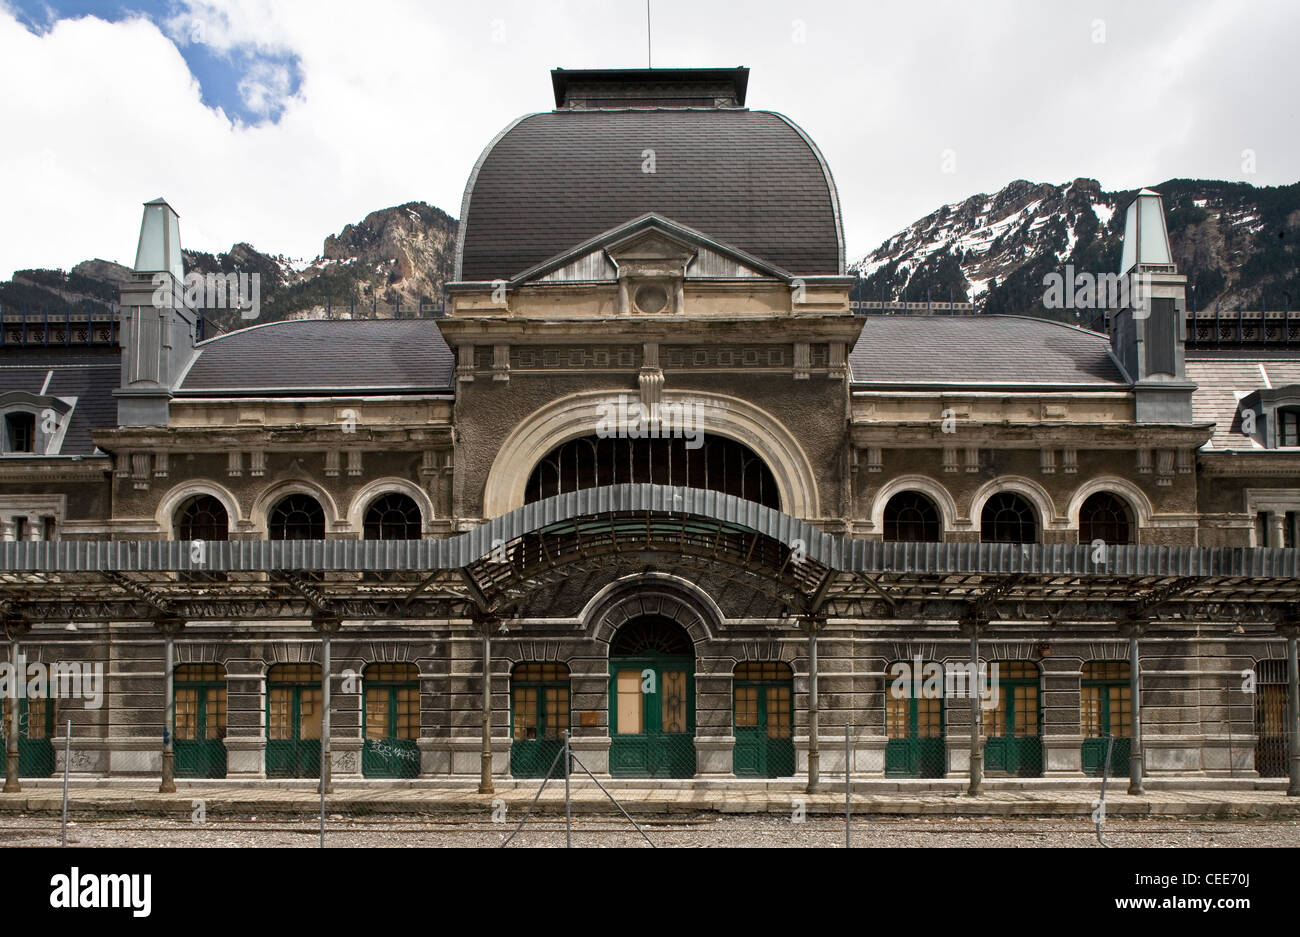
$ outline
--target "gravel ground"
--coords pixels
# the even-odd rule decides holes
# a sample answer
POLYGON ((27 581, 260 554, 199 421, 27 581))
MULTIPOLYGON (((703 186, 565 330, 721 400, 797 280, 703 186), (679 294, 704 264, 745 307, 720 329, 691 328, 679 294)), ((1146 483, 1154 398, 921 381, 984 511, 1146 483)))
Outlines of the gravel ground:
MULTIPOLYGON (((68 845, 87 847, 316 847, 320 843, 318 818, 250 818, 197 825, 170 819, 69 820, 68 845)), ((1099 847, 1093 825, 1085 822, 1044 819, 873 819, 854 820, 852 831, 854 847, 1099 847)), ((799 824, 780 816, 720 816, 711 814, 691 819, 638 818, 650 840, 658 847, 844 847, 844 821, 812 817, 799 824)), ((451 818, 402 816, 355 818, 332 817, 327 824, 326 845, 333 847, 498 847, 519 821, 497 824, 451 818)), ((1145 821, 1111 820, 1102 832, 1112 846, 1171 847, 1300 847, 1300 821, 1204 821, 1171 819, 1145 821)), ((623 818, 585 817, 573 820, 574 847, 645 847, 645 841, 623 818)), ((56 818, 0 818, 0 847, 59 845, 59 822, 56 818)), ((562 847, 565 842, 563 819, 549 816, 529 819, 510 847, 562 847)))

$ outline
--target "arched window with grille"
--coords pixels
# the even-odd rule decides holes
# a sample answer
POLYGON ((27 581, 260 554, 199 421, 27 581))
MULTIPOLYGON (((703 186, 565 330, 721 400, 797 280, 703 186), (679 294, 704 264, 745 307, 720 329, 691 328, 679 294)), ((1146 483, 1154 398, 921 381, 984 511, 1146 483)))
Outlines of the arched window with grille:
POLYGON ((292 494, 278 501, 268 514, 268 535, 271 540, 301 540, 324 539, 325 533, 325 518, 323 509, 317 500, 306 494, 292 494))
POLYGON ((368 506, 364 519, 364 540, 403 540, 420 539, 422 535, 422 519, 419 507, 410 496, 399 493, 388 493, 377 498, 368 506))
POLYGON ((174 523, 176 539, 188 541, 198 540, 211 541, 224 541, 228 539, 229 529, 229 521, 228 514, 222 502, 212 495, 201 494, 187 499, 176 512, 174 523))
POLYGON ((981 515, 981 538, 982 542, 1005 543, 1038 543, 1038 524, 1035 510, 1025 498, 1012 492, 1000 492, 993 495, 985 502, 981 515))
POLYGON ((939 512, 931 499, 925 495, 914 491, 906 491, 893 495, 885 506, 883 530, 884 540, 888 542, 938 542, 943 538, 939 512))
POLYGON ((535 466, 525 488, 525 503, 531 503, 557 494, 624 483, 648 483, 718 491, 780 510, 781 504, 774 476, 763 460, 746 445, 720 436, 708 435, 701 438, 627 438, 590 436, 571 440, 554 449, 535 466))
POLYGON ((1132 513, 1124 500, 1109 492, 1098 492, 1089 496, 1080 507, 1079 520, 1079 543, 1090 544, 1096 540, 1101 540, 1108 545, 1127 545, 1133 542, 1132 534, 1133 530, 1132 513))

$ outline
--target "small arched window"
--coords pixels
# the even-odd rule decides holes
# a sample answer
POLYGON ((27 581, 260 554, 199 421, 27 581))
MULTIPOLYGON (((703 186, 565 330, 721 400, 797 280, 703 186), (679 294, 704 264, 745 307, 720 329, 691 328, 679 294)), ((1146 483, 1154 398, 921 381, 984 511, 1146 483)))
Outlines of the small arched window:
POLYGON ((1012 492, 999 492, 990 497, 985 503, 981 516, 981 540, 985 542, 1006 543, 1036 543, 1038 539, 1037 521, 1034 509, 1023 497, 1012 492))
POLYGON ((1080 507, 1079 524, 1079 543, 1090 544, 1096 540, 1100 540, 1109 545, 1124 545, 1132 543, 1132 516, 1124 500, 1108 492, 1098 492, 1089 496, 1080 507))
POLYGON ((1278 447, 1300 447, 1300 408, 1290 407, 1277 410, 1278 432, 1278 447))
POLYGON ((301 494, 294 494, 281 499, 270 511, 268 519, 268 537, 273 540, 300 540, 325 539, 325 523, 324 512, 319 503, 309 495, 301 494))
POLYGON ((36 425, 35 414, 24 411, 13 411, 5 414, 4 419, 4 448, 6 452, 15 453, 35 453, 36 425))
POLYGON ((388 493, 374 500, 367 509, 364 521, 364 540, 408 540, 421 538, 422 519, 418 505, 410 496, 398 493, 388 493))
POLYGON ((210 495, 198 495, 187 500, 177 512, 175 519, 176 539, 189 541, 196 540, 221 541, 227 540, 229 527, 228 514, 223 504, 216 498, 210 495))
POLYGON ((934 504, 927 496, 915 491, 907 491, 894 495, 886 505, 884 513, 884 540, 888 542, 937 542, 941 540, 941 526, 938 512, 934 504))

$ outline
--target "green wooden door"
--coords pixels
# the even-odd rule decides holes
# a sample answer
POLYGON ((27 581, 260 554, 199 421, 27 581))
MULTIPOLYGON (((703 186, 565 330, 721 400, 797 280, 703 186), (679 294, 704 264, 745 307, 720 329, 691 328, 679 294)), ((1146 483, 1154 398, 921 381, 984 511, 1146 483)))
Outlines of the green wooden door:
MULTIPOLYGON (((521 663, 515 667, 511 677, 511 773, 516 778, 536 778, 545 776, 563 747, 563 732, 570 727, 570 691, 568 666, 556 663, 521 663)), ((557 777, 564 767, 557 765, 557 777)))
POLYGON ((1099 776, 1103 773, 1108 735, 1114 736, 1109 772, 1111 776, 1128 774, 1131 749, 1131 694, 1128 680, 1129 668, 1126 662, 1093 662, 1085 665, 1081 682, 1081 722, 1084 738, 1081 751, 1082 770, 1085 774, 1099 776))
POLYGON ((320 777, 320 745, 323 710, 323 699, 319 666, 296 664, 274 666, 268 682, 268 736, 266 752, 266 772, 268 777, 320 777))
POLYGON ((175 776, 183 778, 224 778, 227 770, 227 756, 224 741, 226 722, 227 691, 224 669, 218 665, 183 665, 176 668, 173 687, 174 695, 173 737, 175 776))
POLYGON ((793 680, 787 665, 771 662, 747 662, 736 667, 733 688, 733 712, 735 743, 733 754, 733 771, 737 776, 760 777, 787 777, 794 775, 794 751, 792 735, 793 680))
POLYGON ((413 778, 419 775, 420 757, 417 743, 420 726, 420 701, 418 671, 414 664, 396 663, 371 664, 365 671, 364 694, 364 739, 362 751, 362 772, 364 777, 385 778, 413 778))
POLYGON ((885 763, 886 775, 896 777, 935 778, 943 777, 946 770, 946 751, 944 737, 943 697, 894 696, 886 694, 886 720, 887 738, 885 763))
MULTIPOLYGON (((50 777, 55 769, 53 742, 54 726, 54 708, 52 700, 43 697, 37 698, 23 697, 15 701, 8 701, 5 708, 18 703, 18 740, 19 776, 35 778, 50 777)), ((9 729, 10 721, 6 712, 4 728, 9 729)))
POLYGON ((985 762, 987 771, 1025 777, 1036 777, 1042 775, 1042 745, 1040 731, 1039 674, 1034 664, 1020 662, 999 662, 997 707, 984 710, 985 762))
POLYGON ((689 778, 695 774, 696 756, 694 742, 694 661, 693 657, 648 656, 644 657, 610 657, 610 774, 619 777, 650 777, 689 778))

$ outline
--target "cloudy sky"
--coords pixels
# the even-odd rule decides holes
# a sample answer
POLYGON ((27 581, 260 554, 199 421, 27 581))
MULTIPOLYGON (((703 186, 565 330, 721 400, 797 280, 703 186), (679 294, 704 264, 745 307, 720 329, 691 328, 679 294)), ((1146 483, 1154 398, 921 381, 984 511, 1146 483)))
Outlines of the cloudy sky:
MULTIPOLYGON (((646 0, 369 0, 360 3, 323 0, 0 0, 0 280, 25 267, 68 267, 91 256, 131 263, 142 202, 162 194, 180 211, 185 246, 215 252, 243 239, 266 252, 310 259, 319 253, 324 236, 378 208, 420 199, 457 215, 467 175, 484 145, 515 116, 552 107, 549 68, 642 67, 647 61, 646 0)), ((1038 2, 1034 0, 783 2, 768 0, 651 0, 653 66, 750 66, 749 106, 787 113, 818 141, 837 179, 851 261, 938 205, 999 188, 1012 179, 1058 182, 1089 175, 1108 188, 1130 188, 1178 177, 1205 177, 1274 185, 1300 181, 1300 76, 1294 60, 1300 5, 1292 0, 1184 0, 1180 2, 1038 2)))

